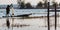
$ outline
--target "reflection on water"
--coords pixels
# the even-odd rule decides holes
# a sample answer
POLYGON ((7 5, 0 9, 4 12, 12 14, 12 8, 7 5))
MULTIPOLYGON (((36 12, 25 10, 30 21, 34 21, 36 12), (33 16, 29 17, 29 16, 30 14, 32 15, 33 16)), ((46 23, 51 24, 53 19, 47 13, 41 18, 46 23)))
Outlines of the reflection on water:
MULTIPOLYGON (((26 19, 22 18, 24 19, 19 19, 21 18, 17 19, 17 16, 14 20, 14 23, 13 24, 19 25, 23 27, 13 27, 13 30, 47 30, 47 17, 41 18, 31 18, 27 19, 29 18, 26 19), (28 26, 27 27, 27 25, 28 25, 28 26)), ((48 14, 43 14, 44 13, 47 12, 47 9, 15 9, 14 11, 14 15, 18 15, 25 14, 34 13, 36 13, 31 15, 33 16, 46 16, 48 14), (42 13, 41 15, 40 13, 42 13)), ((2 18, 1 20, 0 18, 0 30, 8 30, 6 26, 6 18, 2 18)), ((54 30, 54 25, 55 21, 54 23, 54 17, 51 17, 50 20, 51 29, 54 30)), ((5 16, 6 15, 5 10, 6 9, 0 9, 0 17, 5 16)), ((10 24, 12 25, 12 20, 13 19, 9 18, 10 24)), ((60 24, 60 21, 59 23, 60 20, 59 21, 60 18, 60 17, 56 18, 58 19, 57 23, 60 24)), ((52 11, 50 15, 54 15, 54 11, 53 13, 52 11)), ((11 25, 9 30, 12 30, 12 27, 11 25)), ((10 12, 10 16, 12 11, 12 9, 10 12)), ((59 30, 59 28, 57 29, 59 30)))

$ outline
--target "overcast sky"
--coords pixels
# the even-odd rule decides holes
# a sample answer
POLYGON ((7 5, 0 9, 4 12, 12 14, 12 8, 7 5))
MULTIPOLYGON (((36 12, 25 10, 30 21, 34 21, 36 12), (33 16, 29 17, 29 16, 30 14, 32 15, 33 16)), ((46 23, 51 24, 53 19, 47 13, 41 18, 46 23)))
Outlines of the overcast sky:
MULTIPOLYGON (((12 4, 10 3, 14 4, 17 4, 17 0, 0 0, 0 4, 12 4)), ((43 1, 41 0, 25 0, 26 3, 29 2, 32 4, 35 4, 36 5, 39 1, 43 1)), ((56 2, 60 2, 60 0, 56 0, 56 2)))

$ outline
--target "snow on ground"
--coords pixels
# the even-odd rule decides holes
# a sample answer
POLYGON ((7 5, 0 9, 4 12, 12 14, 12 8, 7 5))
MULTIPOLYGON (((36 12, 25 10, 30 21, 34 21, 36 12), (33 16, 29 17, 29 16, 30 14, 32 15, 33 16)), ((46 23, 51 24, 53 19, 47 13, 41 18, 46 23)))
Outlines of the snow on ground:
MULTIPOLYGON (((14 20, 13 24, 18 25, 16 24, 20 25, 24 25, 22 24, 29 25, 29 26, 16 27, 13 27, 13 30, 45 30, 49 29, 47 27, 47 18, 32 18, 28 19, 30 18, 24 19, 18 18, 14 18, 14 20)), ((0 21, 0 30, 8 30, 7 28, 6 25, 6 18, 1 18, 0 21)), ((51 30, 54 30, 54 17, 51 17, 50 20, 50 25, 51 27, 50 26, 51 30)), ((57 24, 58 22, 57 30, 59 30, 60 29, 59 24, 60 24, 59 20, 60 22, 59 18, 60 18, 60 17, 58 17, 57 21, 58 19, 57 24)), ((9 30, 11 30, 12 30, 12 25, 11 27, 12 23, 12 18, 9 18, 9 20, 11 24, 10 25, 10 29, 9 30)))

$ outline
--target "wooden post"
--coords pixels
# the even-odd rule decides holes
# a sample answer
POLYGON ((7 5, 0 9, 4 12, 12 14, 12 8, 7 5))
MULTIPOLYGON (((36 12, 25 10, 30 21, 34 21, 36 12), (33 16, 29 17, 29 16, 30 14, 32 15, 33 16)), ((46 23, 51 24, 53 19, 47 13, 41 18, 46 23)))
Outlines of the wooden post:
POLYGON ((57 15, 56 7, 56 3, 55 6, 55 30, 56 30, 57 24, 57 16, 56 13, 57 15))
POLYGON ((50 26, 49 17, 49 6, 50 2, 48 2, 48 9, 47 20, 48 26, 48 30, 50 30, 50 26))

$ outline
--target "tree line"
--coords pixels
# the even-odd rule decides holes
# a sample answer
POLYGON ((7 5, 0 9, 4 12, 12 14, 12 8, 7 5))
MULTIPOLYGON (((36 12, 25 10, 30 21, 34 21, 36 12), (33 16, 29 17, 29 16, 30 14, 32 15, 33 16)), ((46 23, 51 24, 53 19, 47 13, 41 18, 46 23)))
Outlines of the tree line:
MULTIPOLYGON (((35 6, 37 7, 33 7, 31 4, 30 2, 29 4, 29 2, 25 4, 24 1, 20 2, 22 1, 18 2, 20 10, 21 9, 36 9, 43 8, 41 9, 49 7, 48 6, 48 2, 46 1, 45 0, 43 4, 41 1, 35 6)), ((60 6, 60 2, 59 4, 56 2, 51 2, 54 4, 50 5, 50 8, 54 8, 55 4, 57 5, 55 6, 60 6)))

